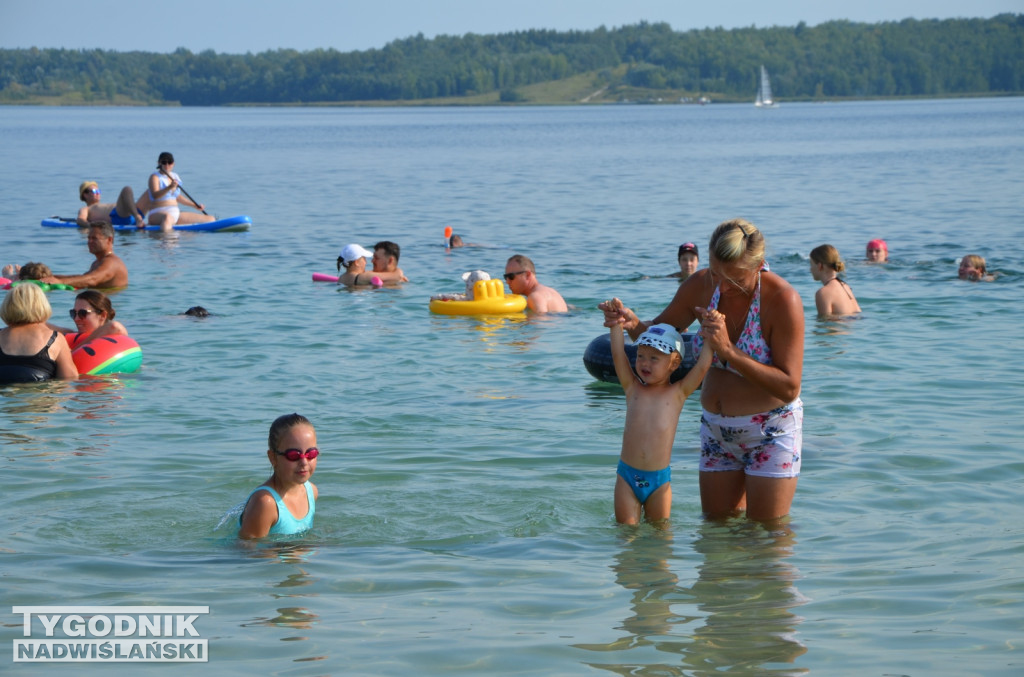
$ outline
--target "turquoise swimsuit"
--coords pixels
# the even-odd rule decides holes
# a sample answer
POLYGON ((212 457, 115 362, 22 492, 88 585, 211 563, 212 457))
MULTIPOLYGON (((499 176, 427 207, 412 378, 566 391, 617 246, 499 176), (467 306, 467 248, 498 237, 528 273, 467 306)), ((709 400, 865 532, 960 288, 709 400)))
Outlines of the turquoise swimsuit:
MULTIPOLYGON (((300 520, 295 518, 288 509, 280 496, 273 488, 262 485, 253 490, 246 502, 246 506, 253 495, 260 491, 266 491, 275 499, 278 510, 278 519, 267 533, 284 535, 300 533, 312 527, 315 511, 315 498, 311 484, 307 480, 304 484, 306 491, 309 509, 305 517, 300 520)), ((239 517, 239 526, 241 524, 244 511, 239 517)))

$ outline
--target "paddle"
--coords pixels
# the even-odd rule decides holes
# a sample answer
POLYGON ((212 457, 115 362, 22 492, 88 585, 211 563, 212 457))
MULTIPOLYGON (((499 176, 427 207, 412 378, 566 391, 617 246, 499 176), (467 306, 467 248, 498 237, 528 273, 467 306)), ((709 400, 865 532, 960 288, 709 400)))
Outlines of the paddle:
MULTIPOLYGON (((179 183, 178 187, 194 204, 198 206, 200 203, 193 198, 179 183)), ((171 180, 172 178, 168 172, 161 167, 160 171, 171 180)), ((200 211, 205 215, 210 215, 204 209, 200 208, 200 211)))

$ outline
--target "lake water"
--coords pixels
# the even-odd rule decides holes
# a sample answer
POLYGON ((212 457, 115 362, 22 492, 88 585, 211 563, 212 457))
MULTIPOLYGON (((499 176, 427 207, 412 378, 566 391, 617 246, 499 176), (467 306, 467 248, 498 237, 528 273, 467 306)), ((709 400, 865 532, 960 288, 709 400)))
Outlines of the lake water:
MULTIPOLYGON (((192 666, 76 664, 73 674, 477 675, 1018 675, 1024 672, 1024 531, 1020 519, 1024 458, 1014 431, 1023 418, 1024 98, 786 105, 766 112, 750 105, 425 109, 152 109, 0 108, 1 263, 42 260, 61 273, 83 272, 91 261, 81 232, 38 227, 42 217, 75 214, 78 183, 98 179, 108 200, 127 182, 141 191, 160 151, 172 150, 186 189, 217 215, 250 214, 255 224, 247 234, 118 234, 115 246, 131 272, 131 286, 113 299, 118 315, 146 354, 139 374, 0 389, 0 436, 7 518, 0 527, 0 664, 5 674, 51 674, 53 666, 12 662, 12 641, 22 636, 12 605, 209 605, 195 627, 209 643, 209 663, 192 666), (804 468, 787 527, 772 531, 741 519, 712 524, 701 519, 697 489, 699 400, 684 407, 674 450, 674 509, 668 529, 617 527, 611 501, 624 412, 621 388, 592 380, 580 359, 589 340, 605 331, 596 303, 616 294, 649 319, 670 300, 677 244, 696 240, 706 264, 707 240, 715 224, 741 215, 766 233, 770 264, 799 289, 806 309, 804 468), (244 547, 235 539, 237 506, 270 473, 264 451, 270 421, 295 410, 314 421, 323 453, 314 480, 320 488, 315 529, 298 539, 244 547), (428 313, 429 294, 461 289, 460 273, 479 268, 497 276, 516 251, 533 257, 541 280, 559 289, 575 309, 566 316, 456 319, 428 313), (312 271, 332 273, 342 245, 397 240, 408 285, 354 292, 310 281, 312 271), (842 323, 816 322, 807 253, 825 241, 840 248, 864 317, 842 323), (956 280, 959 256, 980 252, 1002 276, 987 285, 956 280), (875 236, 888 240, 892 263, 863 265, 864 244, 875 236), (441 245, 446 224, 479 246, 447 253, 441 245), (204 320, 180 315, 193 304, 215 313, 204 320)), ((56 318, 65 318, 74 296, 53 291, 56 318)))

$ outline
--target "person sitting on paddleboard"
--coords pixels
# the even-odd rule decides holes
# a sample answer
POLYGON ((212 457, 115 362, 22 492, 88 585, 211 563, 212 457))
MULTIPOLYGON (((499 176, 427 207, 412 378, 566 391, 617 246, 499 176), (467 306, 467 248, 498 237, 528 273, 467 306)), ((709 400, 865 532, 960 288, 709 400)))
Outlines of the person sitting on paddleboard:
POLYGON ((157 170, 150 175, 148 182, 148 196, 153 205, 148 215, 150 225, 160 226, 164 230, 168 230, 177 224, 209 223, 216 219, 211 215, 180 210, 180 204, 204 211, 204 205, 197 203, 186 195, 180 187, 180 178, 173 170, 175 162, 173 155, 167 151, 159 154, 157 170))
POLYGON ((149 196, 145 194, 136 202, 131 186, 123 187, 115 204, 101 202, 101 192, 97 182, 93 181, 84 181, 79 188, 80 200, 86 204, 78 211, 76 222, 80 227, 86 227, 92 222, 101 221, 115 225, 134 225, 140 228, 145 226, 144 212, 149 205, 149 196))

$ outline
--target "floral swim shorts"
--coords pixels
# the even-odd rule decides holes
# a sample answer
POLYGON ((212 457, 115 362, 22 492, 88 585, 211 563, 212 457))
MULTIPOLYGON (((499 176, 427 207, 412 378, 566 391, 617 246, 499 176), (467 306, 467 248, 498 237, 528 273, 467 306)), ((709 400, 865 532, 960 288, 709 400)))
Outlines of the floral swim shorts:
POLYGON ((739 416, 723 416, 703 410, 701 420, 701 455, 700 472, 710 472, 744 470, 747 475, 775 478, 799 477, 801 464, 803 407, 801 399, 797 398, 793 402, 765 413, 739 416))

